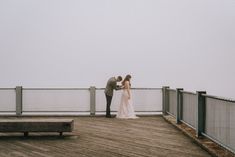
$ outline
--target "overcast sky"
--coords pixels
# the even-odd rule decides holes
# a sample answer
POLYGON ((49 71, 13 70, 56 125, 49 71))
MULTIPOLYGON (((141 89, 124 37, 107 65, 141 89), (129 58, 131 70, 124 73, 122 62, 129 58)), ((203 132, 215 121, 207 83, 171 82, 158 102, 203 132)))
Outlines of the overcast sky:
POLYGON ((132 83, 133 87, 160 87, 167 85, 173 88, 180 87, 190 91, 206 90, 208 94, 235 98, 235 0, 0 0, 0 87, 13 87, 20 85, 27 87, 88 87, 93 86, 104 87, 108 78, 112 76, 131 74, 133 78, 132 83))

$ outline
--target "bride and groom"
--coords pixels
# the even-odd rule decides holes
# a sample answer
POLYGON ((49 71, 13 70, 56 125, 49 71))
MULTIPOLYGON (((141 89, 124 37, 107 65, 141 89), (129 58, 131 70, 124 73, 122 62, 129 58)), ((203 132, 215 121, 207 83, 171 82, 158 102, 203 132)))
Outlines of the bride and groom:
POLYGON ((118 90, 122 89, 122 93, 121 97, 120 104, 117 114, 116 118, 122 118, 126 119, 131 118, 131 119, 135 118, 139 118, 135 115, 135 113, 132 102, 131 90, 130 89, 131 85, 130 81, 131 79, 131 75, 127 75, 122 82, 122 76, 115 77, 111 77, 108 81, 105 89, 106 103, 107 101, 106 110, 106 116, 107 118, 111 118, 112 117, 110 113, 110 108, 113 95, 113 90, 118 90), (117 85, 118 82, 121 82, 121 85, 117 85))

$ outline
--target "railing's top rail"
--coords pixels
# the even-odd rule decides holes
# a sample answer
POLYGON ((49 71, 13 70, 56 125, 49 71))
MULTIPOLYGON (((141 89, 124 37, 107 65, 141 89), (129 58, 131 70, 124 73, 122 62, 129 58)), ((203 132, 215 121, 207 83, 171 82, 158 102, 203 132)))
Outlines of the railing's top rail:
POLYGON ((235 103, 235 100, 234 100, 227 98, 215 96, 214 95, 202 94, 202 96, 209 98, 211 98, 224 101, 231 102, 235 103))
MULTIPOLYGON (((21 88, 24 90, 90 90, 90 88, 68 88, 64 87, 66 88, 21 88)), ((214 95, 202 94, 202 96, 215 99, 224 101, 231 102, 235 103, 235 100, 227 98, 215 96, 214 95)), ((162 90, 162 88, 132 88, 130 89, 137 90, 162 90)), ((195 95, 197 94, 194 92, 192 92, 181 90, 182 93, 190 94, 195 95)), ((14 90, 17 88, 0 88, 0 90, 14 90)), ((168 91, 176 92, 177 90, 175 89, 167 88, 168 91)), ((97 90, 103 90, 106 88, 94 88, 97 90)))
POLYGON ((23 88, 23 90, 89 90, 89 88, 23 88))
MULTIPOLYGON (((133 90, 162 90, 162 88, 130 88, 133 90)), ((104 90, 106 88, 95 88, 98 90, 104 90)))
POLYGON ((173 91, 176 92, 176 89, 168 89, 170 88, 166 89, 169 91, 173 91))
POLYGON ((0 90, 15 90, 17 88, 0 88, 0 90))
POLYGON ((180 92, 188 94, 197 95, 196 93, 187 91, 180 91, 180 92))
MULTIPOLYGON (((66 88, 21 88, 24 90, 88 90, 91 88, 68 88, 64 87, 66 88)), ((160 90, 163 88, 132 88, 130 89, 137 90, 160 90)), ((14 90, 17 88, 0 88, 0 90, 14 90)), ((103 90, 106 88, 94 88, 97 90, 103 90)))

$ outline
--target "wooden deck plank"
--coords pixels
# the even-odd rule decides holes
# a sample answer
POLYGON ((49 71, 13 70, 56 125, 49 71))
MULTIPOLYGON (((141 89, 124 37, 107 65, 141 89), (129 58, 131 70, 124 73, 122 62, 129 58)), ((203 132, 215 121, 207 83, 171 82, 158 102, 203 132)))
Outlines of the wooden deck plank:
MULTIPOLYGON (((163 117, 158 116, 154 117, 142 117, 138 119, 130 120, 123 120, 112 118, 111 119, 102 117, 73 117, 75 126, 73 136, 58 137, 57 134, 50 133, 51 136, 41 133, 33 133, 27 138, 21 137, 21 134, 12 134, 0 133, 0 156, 21 156, 56 157, 70 156, 73 157, 77 156, 100 157, 115 157, 119 156, 128 157, 173 157, 209 157, 210 155, 199 147, 190 139, 171 125, 164 121, 163 117)), ((37 119, 37 117, 33 117, 32 119, 37 119)))

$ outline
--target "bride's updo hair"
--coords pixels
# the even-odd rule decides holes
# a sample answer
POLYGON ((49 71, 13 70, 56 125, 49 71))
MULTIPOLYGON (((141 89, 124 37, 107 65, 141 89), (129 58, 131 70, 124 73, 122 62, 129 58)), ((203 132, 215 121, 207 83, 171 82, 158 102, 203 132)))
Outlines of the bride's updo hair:
MULTIPOLYGON (((127 74, 129 75, 126 75, 126 76, 122 82, 122 85, 125 85, 125 82, 128 81, 129 81, 130 84, 131 75, 127 74)), ((130 85, 131 87, 131 84, 130 85)))

